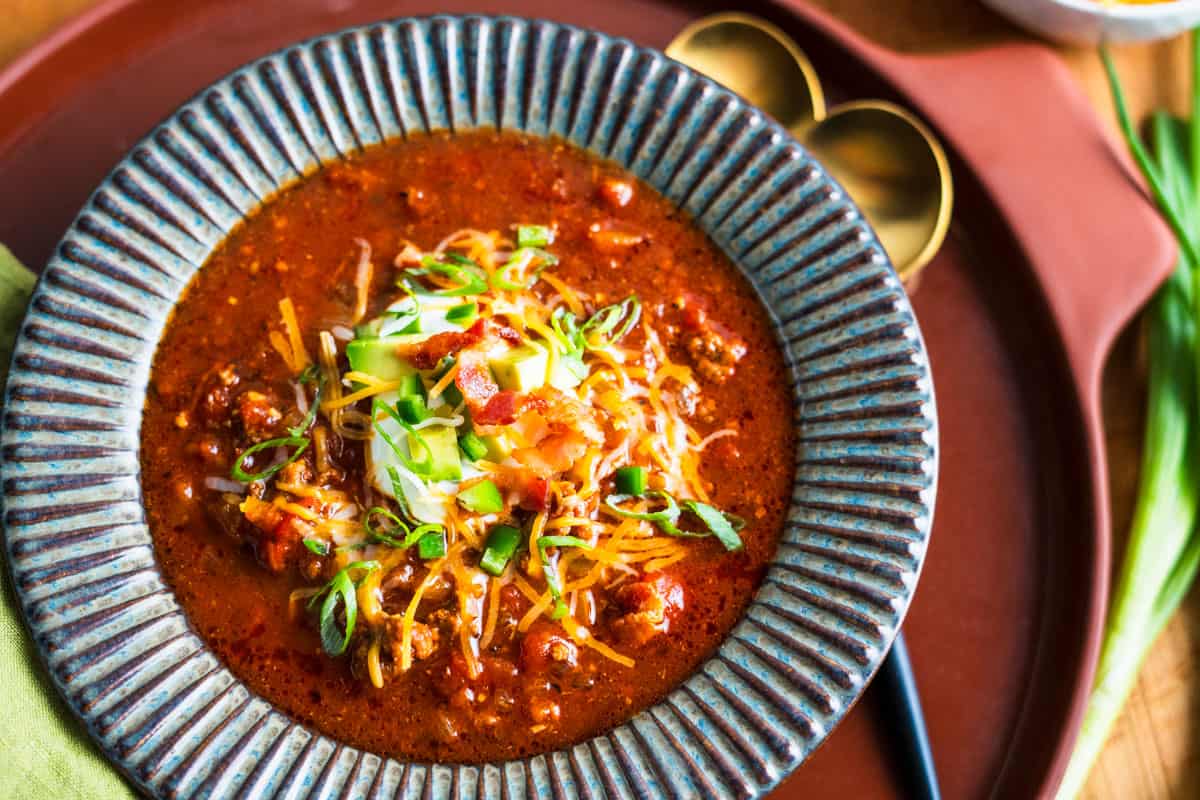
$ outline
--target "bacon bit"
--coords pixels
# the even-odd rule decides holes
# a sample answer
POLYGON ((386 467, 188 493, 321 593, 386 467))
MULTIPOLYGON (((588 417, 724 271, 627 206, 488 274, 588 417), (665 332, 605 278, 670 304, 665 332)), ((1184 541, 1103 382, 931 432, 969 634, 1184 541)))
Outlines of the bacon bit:
POLYGON ((600 184, 599 191, 601 198, 614 208, 623 208, 631 202, 634 196, 634 186, 627 181, 611 178, 607 178, 600 184))
POLYGON ((548 510, 550 498, 550 482, 526 467, 516 466, 506 464, 499 467, 490 477, 506 497, 510 505, 514 504, 525 510, 539 512, 548 510))
POLYGON ((455 379, 455 384, 463 396, 474 418, 500 390, 492 376, 481 354, 465 353, 459 357, 459 366, 455 379))
POLYGON ((508 326, 502 325, 493 321, 489 321, 489 330, 494 333, 507 342, 515 346, 520 344, 522 340, 521 334, 514 329, 508 326))
POLYGON ((525 485, 518 504, 524 510, 537 512, 549 510, 549 482, 546 478, 532 477, 525 485))
POLYGON ((568 430, 562 433, 553 434, 541 440, 536 446, 519 449, 513 452, 513 458, 536 473, 546 477, 569 470, 572 465, 586 454, 589 443, 582 433, 568 430))
POLYGON ((483 320, 479 320, 467 330, 459 332, 452 331, 436 334, 417 344, 397 346, 397 355, 411 362, 417 369, 426 370, 434 368, 446 356, 476 344, 484 338, 486 329, 483 320))
POLYGON ((478 412, 472 412, 472 419, 482 425, 507 425, 515 421, 523 407, 523 397, 513 390, 503 390, 492 396, 478 412))
POLYGON ((521 342, 521 335, 510 327, 487 320, 480 319, 467 330, 461 332, 453 331, 436 334, 419 343, 411 345, 403 345, 397 348, 397 355, 410 361, 419 369, 425 370, 434 368, 444 357, 471 348, 487 339, 497 337, 515 345, 521 342))

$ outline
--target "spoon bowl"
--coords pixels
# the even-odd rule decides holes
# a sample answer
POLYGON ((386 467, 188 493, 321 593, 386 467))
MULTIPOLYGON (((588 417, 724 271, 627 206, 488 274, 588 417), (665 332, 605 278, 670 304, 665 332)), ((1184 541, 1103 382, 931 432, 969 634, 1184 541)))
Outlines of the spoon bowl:
POLYGON ((730 12, 705 17, 686 27, 674 38, 665 51, 668 56, 710 77, 769 113, 784 126, 791 129, 825 117, 826 109, 823 92, 815 70, 807 57, 787 34, 770 23, 745 14, 730 12))
POLYGON ((800 139, 848 192, 875 229, 903 280, 910 279, 933 258, 944 240, 950 220, 952 184, 945 156, 926 127, 907 111, 884 101, 860 101, 837 106, 825 119, 800 131, 800 139))
POLYGON ((666 48, 667 55, 709 76, 777 119, 807 146, 851 196, 875 230, 902 279, 910 283, 941 247, 949 226, 953 201, 953 187, 946 153, 928 128, 909 112, 886 101, 853 101, 826 111, 823 90, 811 63, 789 36, 770 23, 743 13, 726 13, 706 17, 686 27, 666 48))

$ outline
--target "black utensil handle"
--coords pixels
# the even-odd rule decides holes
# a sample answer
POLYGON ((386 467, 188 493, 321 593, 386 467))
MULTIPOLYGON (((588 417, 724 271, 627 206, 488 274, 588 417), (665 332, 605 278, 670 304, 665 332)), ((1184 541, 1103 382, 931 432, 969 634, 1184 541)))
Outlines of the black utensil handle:
POLYGON ((889 723, 900 751, 898 762, 904 764, 908 772, 906 778, 911 796, 923 800, 940 800, 941 796, 934 762, 917 687, 903 633, 899 633, 876 678, 882 701, 886 708, 885 718, 889 723))

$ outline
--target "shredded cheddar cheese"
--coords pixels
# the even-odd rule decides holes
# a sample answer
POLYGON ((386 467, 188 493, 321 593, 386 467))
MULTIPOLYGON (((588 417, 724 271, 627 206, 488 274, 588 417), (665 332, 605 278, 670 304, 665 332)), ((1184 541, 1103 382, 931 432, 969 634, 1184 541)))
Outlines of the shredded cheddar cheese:
POLYGON ((279 302, 279 309, 282 317, 286 332, 292 360, 293 371, 298 373, 310 364, 311 360, 304 345, 295 309, 290 297, 286 297, 279 302))
MULTIPOLYGON (((466 230, 451 234, 427 254, 408 244, 395 262, 423 282, 382 316, 359 329, 371 332, 373 359, 358 359, 338 345, 366 315, 375 276, 370 245, 360 240, 353 317, 318 333, 319 402, 300 428, 314 445, 307 469, 280 473, 267 502, 252 495, 241 501, 247 517, 268 510, 304 521, 308 548, 343 571, 339 591, 352 593, 358 627, 353 646, 357 673, 379 689, 436 648, 452 648, 470 679, 482 676, 486 658, 512 634, 500 615, 514 614, 516 632, 525 634, 540 620, 556 621, 575 643, 624 667, 634 667, 634 659, 602 641, 614 603, 605 593, 672 568, 695 552, 694 539, 673 535, 669 525, 633 516, 664 508, 639 495, 647 486, 669 494, 673 503, 710 502, 700 462, 708 445, 739 433, 731 427, 700 435, 685 410, 702 389, 691 367, 675 361, 635 299, 596 309, 596 301, 552 273, 550 255, 537 267, 533 250, 492 231, 466 230), (501 394, 511 410, 487 420, 465 381, 456 388, 461 352, 428 351, 402 368, 370 372, 375 359, 397 359, 440 334, 466 342, 489 364, 483 381, 494 380, 484 401, 501 394), (394 406, 407 446, 391 459, 368 409, 379 398, 394 406), (337 439, 364 441, 368 470, 361 487, 342 483, 344 444, 337 439), (481 567, 499 523, 519 528, 507 541, 524 545, 481 567), (641 469, 640 487, 610 508, 618 468, 641 469), (501 379, 504 355, 523 345, 537 367, 511 366, 501 379), (493 493, 486 503, 464 500, 467 491, 491 481, 493 493), (441 458, 460 459, 434 473, 432 441, 441 458), (498 326, 504 335, 477 344, 473 336, 498 326), (434 549, 426 556, 422 533, 435 528, 434 549), (390 347, 385 337, 403 334, 405 348, 390 347), (379 459, 392 471, 372 468, 379 459), (413 366, 438 363, 438 371, 413 366)), ((296 376, 312 365, 290 297, 279 301, 282 331, 270 331, 269 342, 296 376)), ((298 412, 316 382, 296 381, 298 412)), ((292 614, 319 590, 292 593, 292 614)))

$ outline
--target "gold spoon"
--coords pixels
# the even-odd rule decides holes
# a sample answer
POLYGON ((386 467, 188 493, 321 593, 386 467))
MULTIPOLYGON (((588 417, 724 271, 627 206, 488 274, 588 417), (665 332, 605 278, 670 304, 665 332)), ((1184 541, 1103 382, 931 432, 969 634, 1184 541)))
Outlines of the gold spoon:
POLYGON ((684 28, 666 48, 667 55, 718 81, 773 117, 797 137, 848 192, 874 229, 902 279, 909 283, 940 249, 948 229, 953 203, 953 185, 945 151, 927 127, 910 113, 893 104, 873 99, 846 103, 826 111, 823 89, 812 64, 789 36, 769 22, 737 12, 708 16, 684 28))

